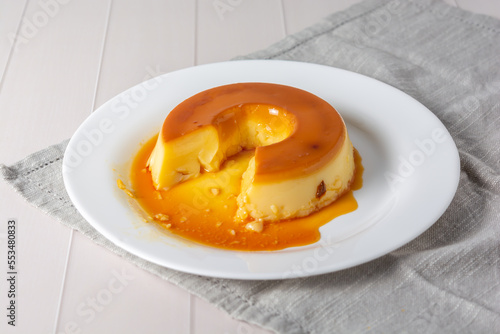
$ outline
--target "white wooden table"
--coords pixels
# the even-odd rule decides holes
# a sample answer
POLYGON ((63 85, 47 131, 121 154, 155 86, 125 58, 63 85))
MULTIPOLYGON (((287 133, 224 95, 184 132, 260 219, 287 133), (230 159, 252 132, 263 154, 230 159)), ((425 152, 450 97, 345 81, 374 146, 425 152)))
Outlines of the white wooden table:
MULTIPOLYGON (((152 76, 195 65, 225 60, 259 50, 314 23, 326 15, 346 8, 358 0, 72 0, 0 0, 0 163, 11 164, 32 153, 70 137, 80 124, 93 110, 118 93, 152 76)), ((4 183, 0 181, 0 307, 0 333, 236 333, 240 334, 267 333, 264 329, 235 320, 201 299, 140 269, 97 245, 26 203, 4 183), (18 253, 17 312, 16 327, 7 325, 6 311, 7 299, 6 265, 7 247, 7 221, 11 217, 18 221, 18 253)), ((446 0, 451 5, 500 18, 500 2, 493 0, 446 0)))

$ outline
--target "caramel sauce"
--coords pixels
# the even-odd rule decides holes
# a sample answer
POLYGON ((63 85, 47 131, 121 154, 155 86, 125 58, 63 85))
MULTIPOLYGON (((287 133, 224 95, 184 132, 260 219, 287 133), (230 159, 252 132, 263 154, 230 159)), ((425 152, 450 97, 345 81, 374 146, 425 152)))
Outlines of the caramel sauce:
MULTIPOLYGON (((291 135, 279 142, 255 148, 256 164, 255 181, 261 181, 294 178, 301 175, 312 173, 322 167, 334 158, 344 142, 346 131, 343 121, 338 113, 329 103, 310 93, 293 87, 275 84, 263 83, 238 83, 213 88, 199 93, 187 99, 174 108, 164 122, 161 133, 162 139, 166 142, 173 140, 199 128, 210 125, 219 127, 219 132, 232 132, 239 121, 237 109, 249 103, 276 106, 284 111, 294 126, 291 135)), ((265 124, 271 124, 273 116, 280 116, 268 114, 269 119, 265 124)), ((248 149, 254 147, 242 147, 248 149)))
POLYGON ((166 191, 156 191, 150 173, 145 167, 149 156, 158 138, 154 137, 142 146, 132 163, 131 178, 134 197, 150 217, 149 222, 160 224, 167 233, 172 233, 202 244, 219 248, 246 251, 268 251, 312 244, 320 239, 319 227, 339 216, 356 210, 358 205, 351 190, 361 189, 363 169, 360 156, 355 149, 355 158, 356 172, 350 190, 330 205, 307 217, 275 222, 265 222, 261 233, 245 229, 246 222, 236 224, 233 220, 237 207, 236 198, 240 190, 241 175, 247 167, 249 161, 255 153, 251 150, 243 151, 232 157, 222 165, 220 171, 213 173, 203 173, 197 178, 182 183, 166 191))

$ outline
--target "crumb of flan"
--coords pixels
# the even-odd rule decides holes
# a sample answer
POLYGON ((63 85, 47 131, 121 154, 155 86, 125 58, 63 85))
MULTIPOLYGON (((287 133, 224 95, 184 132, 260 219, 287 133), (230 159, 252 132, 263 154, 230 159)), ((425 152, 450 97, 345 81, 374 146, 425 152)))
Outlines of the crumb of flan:
POLYGON ((118 188, 124 191, 129 197, 134 198, 135 198, 134 194, 128 189, 127 189, 125 185, 121 179, 117 179, 117 184, 118 188))
POLYGON ((126 187, 122 180, 121 179, 117 179, 117 184, 118 188, 123 190, 127 188, 126 187))
POLYGON ((258 220, 256 221, 250 222, 245 225, 245 228, 248 230, 260 233, 261 232, 263 231, 263 222, 262 220, 258 220))
POLYGON ((169 216, 165 214, 159 213, 154 216, 155 218, 161 221, 167 221, 171 218, 169 216))

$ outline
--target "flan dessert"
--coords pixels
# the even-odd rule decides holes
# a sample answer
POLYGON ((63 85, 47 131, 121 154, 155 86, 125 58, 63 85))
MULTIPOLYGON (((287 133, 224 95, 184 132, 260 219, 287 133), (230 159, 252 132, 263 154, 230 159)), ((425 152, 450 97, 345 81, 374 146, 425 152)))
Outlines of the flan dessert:
POLYGON ((242 176, 240 191, 237 197, 237 208, 234 221, 277 221, 306 216, 332 203, 350 189, 355 173, 354 150, 348 135, 345 124, 338 112, 326 101, 306 91, 288 86, 265 83, 238 83, 213 88, 197 94, 185 100, 172 110, 165 120, 153 150, 147 162, 147 167, 150 171, 154 186, 158 190, 168 190, 183 182, 196 178, 203 172, 217 172, 228 158, 244 150, 256 150, 242 176))

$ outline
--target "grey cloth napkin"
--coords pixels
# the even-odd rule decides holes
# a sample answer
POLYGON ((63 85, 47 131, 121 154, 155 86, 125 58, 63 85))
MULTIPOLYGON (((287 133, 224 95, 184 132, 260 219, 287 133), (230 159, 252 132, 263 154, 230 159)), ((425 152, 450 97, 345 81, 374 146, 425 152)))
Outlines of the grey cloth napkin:
POLYGON ((244 58, 253 59, 282 59, 317 63, 338 67, 368 75, 396 87, 417 99, 437 115, 449 130, 459 149, 461 164, 460 184, 456 195, 447 211, 429 230, 405 246, 381 258, 350 269, 314 277, 271 281, 244 281, 209 278, 178 272, 149 263, 118 248, 94 230, 78 213, 65 192, 61 174, 61 161, 67 141, 40 151, 11 166, 1 166, 2 176, 29 202, 105 247, 141 267, 206 299, 232 316, 281 333, 500 333, 500 107, 500 22, 490 17, 472 14, 435 1, 375 1, 365 2, 328 17, 319 23, 268 48, 244 58))

